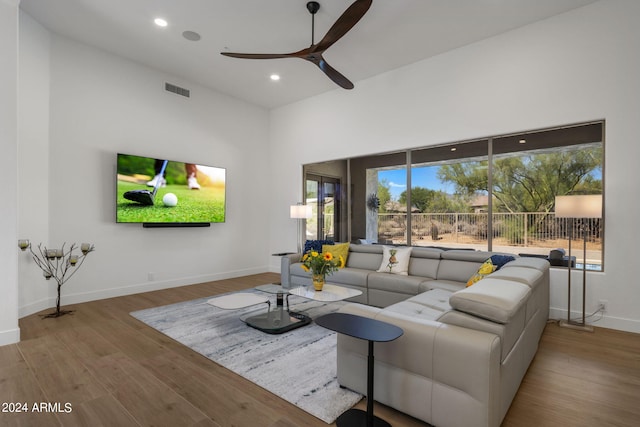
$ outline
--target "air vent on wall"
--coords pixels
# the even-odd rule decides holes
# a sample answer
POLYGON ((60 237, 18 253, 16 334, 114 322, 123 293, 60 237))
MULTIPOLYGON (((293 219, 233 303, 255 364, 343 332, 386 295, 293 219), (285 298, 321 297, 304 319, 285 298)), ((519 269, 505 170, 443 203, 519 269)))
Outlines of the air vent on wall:
POLYGON ((165 83, 165 90, 188 98, 190 97, 190 92, 189 90, 169 83, 165 83))

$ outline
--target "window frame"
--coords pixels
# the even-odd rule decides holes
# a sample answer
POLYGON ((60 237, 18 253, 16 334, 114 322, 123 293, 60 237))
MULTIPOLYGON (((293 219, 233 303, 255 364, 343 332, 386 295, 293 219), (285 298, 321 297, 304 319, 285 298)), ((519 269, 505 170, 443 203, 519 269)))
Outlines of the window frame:
MULTIPOLYGON (((408 207, 411 206, 412 171, 416 164, 432 164, 460 159, 461 160, 485 157, 488 163, 487 174, 488 211, 487 232, 487 250, 493 250, 494 219, 493 194, 494 160, 505 154, 529 153, 552 149, 562 149, 578 145, 593 143, 600 143, 602 148, 601 171, 603 206, 603 213, 600 225, 601 247, 601 269, 596 271, 603 272, 605 267, 604 241, 605 237, 604 222, 605 214, 604 210, 605 154, 605 120, 600 120, 570 125, 489 137, 425 147, 419 147, 397 152, 367 156, 350 160, 360 161, 364 159, 362 163, 371 168, 389 168, 395 166, 406 170, 406 201, 407 205, 405 241, 407 245, 412 245, 412 216, 408 207), (487 150, 482 157, 482 151, 477 148, 486 143, 487 150), (403 156, 404 162, 399 162, 403 156), (527 143, 520 143, 523 139, 527 143)), ((515 246, 513 248, 522 248, 525 253, 527 247, 515 246)), ((351 216, 350 223, 355 218, 351 216)))

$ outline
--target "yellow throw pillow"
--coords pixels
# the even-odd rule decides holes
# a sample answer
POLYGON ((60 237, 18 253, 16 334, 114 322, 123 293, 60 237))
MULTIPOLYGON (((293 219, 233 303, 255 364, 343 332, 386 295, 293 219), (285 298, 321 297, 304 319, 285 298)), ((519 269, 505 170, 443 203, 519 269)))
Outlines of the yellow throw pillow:
POLYGON ((322 245, 322 253, 330 252, 336 259, 340 259, 341 256, 343 260, 343 267, 346 265, 349 252, 349 248, 350 242, 346 242, 344 243, 339 243, 332 245, 322 245))
POLYGON ((496 266, 493 264, 491 259, 489 258, 480 266, 478 270, 467 282, 466 287, 468 287, 474 284, 485 277, 492 273, 496 270, 496 266))

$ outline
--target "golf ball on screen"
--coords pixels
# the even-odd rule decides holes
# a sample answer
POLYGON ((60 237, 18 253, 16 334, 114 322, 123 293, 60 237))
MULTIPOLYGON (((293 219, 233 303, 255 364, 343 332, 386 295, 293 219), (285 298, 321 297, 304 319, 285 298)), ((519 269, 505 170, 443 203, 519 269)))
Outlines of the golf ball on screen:
POLYGON ((168 193, 164 195, 162 200, 164 205, 169 207, 173 207, 177 205, 178 201, 178 199, 176 195, 172 193, 168 193))

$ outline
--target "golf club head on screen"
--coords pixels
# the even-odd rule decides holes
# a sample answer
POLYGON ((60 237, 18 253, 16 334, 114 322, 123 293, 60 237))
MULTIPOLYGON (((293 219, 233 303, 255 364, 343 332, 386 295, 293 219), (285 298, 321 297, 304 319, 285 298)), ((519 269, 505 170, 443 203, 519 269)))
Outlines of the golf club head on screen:
MULTIPOLYGON (((130 200, 143 205, 148 206, 154 205, 155 196, 157 192, 162 180, 158 179, 154 187, 153 192, 151 192, 148 190, 131 190, 124 193, 123 197, 128 200, 130 200)), ((159 175, 163 177, 168 161, 168 160, 164 160, 159 175)))

